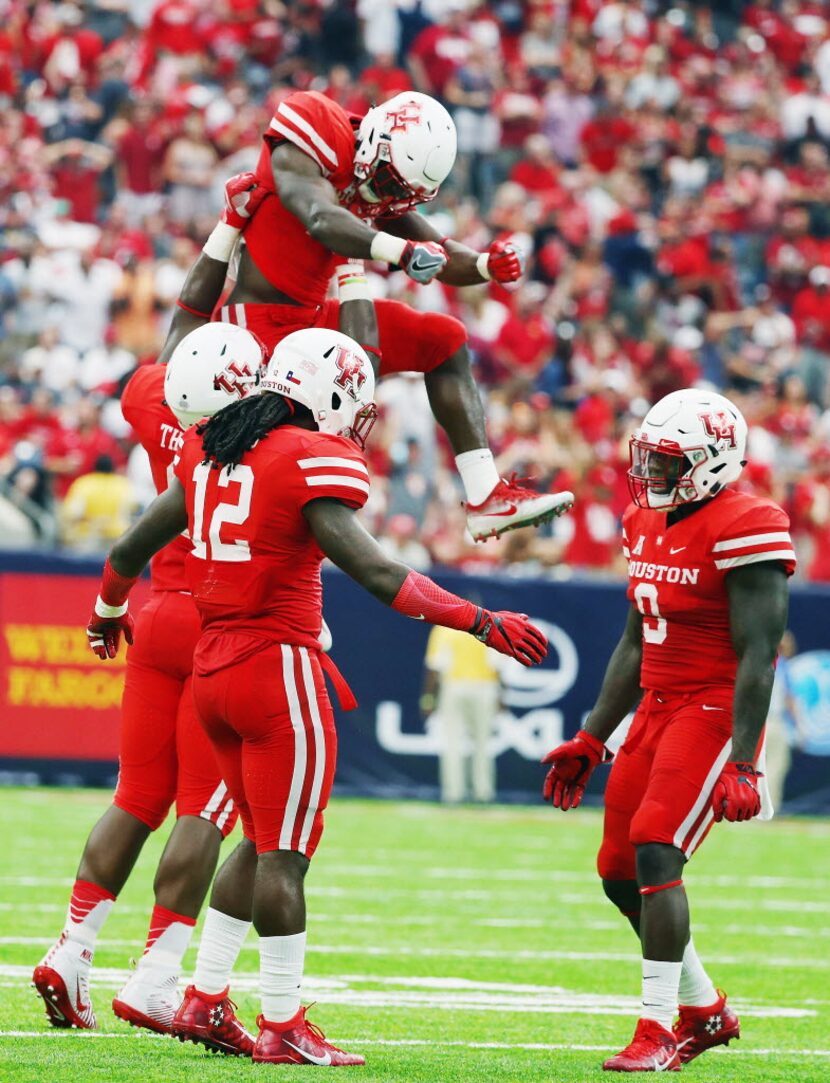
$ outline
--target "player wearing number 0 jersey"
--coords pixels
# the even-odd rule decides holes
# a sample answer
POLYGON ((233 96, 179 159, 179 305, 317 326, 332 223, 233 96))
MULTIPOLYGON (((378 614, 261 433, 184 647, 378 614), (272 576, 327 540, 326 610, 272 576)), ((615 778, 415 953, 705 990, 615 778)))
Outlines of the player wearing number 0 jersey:
MULTIPOLYGON (((183 566, 190 542, 180 535, 154 557, 151 570, 151 597, 137 618, 137 641, 127 658, 119 745, 119 777, 112 805, 91 832, 81 859, 64 930, 34 972, 32 981, 46 1004, 48 1021, 57 1027, 94 1028, 95 1018, 89 993, 89 978, 96 939, 149 834, 160 826, 174 802, 177 819, 157 869, 154 886, 156 904, 150 920, 146 949, 129 981, 112 1002, 115 1014, 133 1024, 166 1033, 181 999, 176 988, 181 962, 216 866, 221 839, 231 832, 238 816, 231 796, 222 780, 212 747, 196 716, 191 689, 192 658, 199 632, 199 617, 189 592, 183 566)), ((158 364, 141 366, 128 381, 122 396, 122 411, 148 455, 157 492, 164 492, 172 475, 172 461, 182 446, 183 430, 194 418, 181 410, 177 416, 168 404, 169 378, 177 367, 176 347, 190 331, 206 323, 224 285, 231 248, 263 197, 250 173, 229 180, 224 213, 188 277, 158 364)), ((195 418, 220 408, 246 390, 240 365, 261 366, 262 349, 249 333, 230 326, 223 341, 235 343, 235 387, 226 382, 214 392, 214 376, 222 376, 230 362, 199 350, 189 351, 188 361, 204 368, 201 383, 207 386, 195 418)))
POLYGON ((729 490, 744 465, 746 423, 737 408, 720 394, 691 390, 672 393, 652 408, 632 438, 629 482, 634 502, 623 518, 623 548, 628 561, 630 612, 625 632, 611 659, 597 702, 580 733, 544 758, 551 766, 545 785, 545 797, 564 810, 578 805, 593 767, 612 758, 604 743, 639 698, 640 702, 625 740, 614 761, 605 793, 605 823, 597 864, 606 894, 634 926, 643 948, 643 1007, 632 1043, 603 1066, 610 1071, 673 1071, 707 1049, 740 1036, 739 1019, 706 974, 691 940, 682 869, 716 821, 750 819, 763 811, 765 782, 756 764, 772 686, 776 650, 787 620, 787 581, 796 564, 786 513, 770 500, 729 490))
POLYGON ((373 370, 365 350, 343 334, 314 328, 289 336, 275 348, 257 396, 226 408, 186 436, 173 483, 131 531, 115 544, 105 568, 93 630, 114 654, 121 631, 128 630, 127 593, 148 557, 186 524, 193 542, 187 573, 204 628, 194 658, 194 699, 242 818, 245 838, 217 874, 193 982, 173 1023, 173 1033, 227 1054, 250 1055, 258 1062, 328 1065, 362 1065, 363 1058, 332 1046, 307 1020, 299 997, 305 950, 305 905, 302 881, 320 838, 335 765, 337 735, 322 672, 328 668, 317 643, 321 619, 320 566, 325 555, 385 603, 407 616, 464 630, 526 665, 536 664, 546 655, 546 639, 522 614, 488 612, 439 588, 429 579, 388 558, 355 517, 370 489, 362 447, 375 419, 373 370), (252 919, 260 936, 262 1012, 255 1044, 237 1021, 227 994, 231 971, 252 919))
MULTIPOLYGON (((401 267, 414 282, 426 283, 435 277, 453 286, 517 281, 523 270, 523 257, 510 240, 497 240, 483 254, 442 236, 413 208, 434 198, 453 166, 456 152, 456 127, 443 105, 418 92, 405 92, 357 117, 317 91, 298 91, 287 96, 279 105, 266 131, 256 172, 259 183, 270 192, 247 234, 235 287, 218 317, 253 330, 271 349, 286 336, 303 327, 337 328, 338 300, 327 300, 330 279, 345 257, 378 260, 401 267)), ((487 443, 484 412, 471 370, 465 326, 450 315, 418 311, 395 300, 379 300, 376 304, 381 359, 375 375, 423 372, 433 412, 449 437, 467 497, 468 527, 476 540, 552 519, 573 505, 572 493, 538 493, 510 479, 500 479, 487 443)))

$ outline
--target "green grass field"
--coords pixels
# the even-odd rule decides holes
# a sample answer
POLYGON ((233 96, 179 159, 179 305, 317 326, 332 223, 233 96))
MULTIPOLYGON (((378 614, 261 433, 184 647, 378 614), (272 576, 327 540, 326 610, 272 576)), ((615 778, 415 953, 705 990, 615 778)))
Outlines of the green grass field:
MULTIPOLYGON (((602 1079, 601 1061, 628 1041, 637 1013, 639 981, 638 944, 602 894, 592 868, 601 824, 596 812, 582 810, 565 815, 538 808, 443 809, 429 804, 340 801, 329 810, 326 834, 308 878, 310 920, 305 997, 318 1003, 311 1017, 338 1043, 367 1055, 368 1067, 354 1070, 363 1082, 377 1081, 545 1080, 574 1082, 602 1079)), ((699 1081, 816 1083, 830 1079, 830 867, 830 822, 790 820, 769 824, 725 825, 710 836, 687 875, 698 949, 742 1016, 743 1039, 724 1050, 711 1051, 684 1070, 699 1081)), ((123 981, 130 958, 141 952, 149 912, 151 876, 167 830, 152 839, 100 938, 92 990, 100 1027, 97 1033, 53 1031, 28 981, 33 967, 62 926, 69 889, 87 831, 108 803, 104 791, 3 790, 5 860, 0 871, 0 1079, 28 1083, 210 1083, 297 1071, 211 1056, 198 1048, 134 1031, 111 1015, 107 1003, 123 981)), ((240 958, 235 994, 243 1020, 252 1025, 257 1011, 257 938, 252 934, 240 958)))

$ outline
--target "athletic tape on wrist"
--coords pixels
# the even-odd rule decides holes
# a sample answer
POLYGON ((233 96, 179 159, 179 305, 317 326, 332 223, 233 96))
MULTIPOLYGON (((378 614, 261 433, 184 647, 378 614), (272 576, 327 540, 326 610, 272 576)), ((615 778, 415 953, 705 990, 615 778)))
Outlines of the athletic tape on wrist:
POLYGON ((373 238, 370 251, 370 257, 375 260, 399 265, 408 242, 403 239, 384 232, 377 232, 373 238))
POLYGON ((236 227, 220 220, 214 228, 203 246, 202 251, 210 258, 223 263, 229 263, 235 245, 241 231, 236 227))
POLYGON ((490 281, 492 277, 487 266, 489 259, 489 253, 486 252, 479 255, 476 261, 476 270, 483 280, 490 281))
POLYGON ((362 262, 357 266, 344 265, 338 272, 337 278, 339 300, 343 303, 350 301, 373 300, 368 280, 362 262))
POLYGON ((99 617, 106 619, 118 618, 126 614, 128 607, 128 602, 117 606, 109 605, 103 601, 100 595, 98 595, 94 607, 95 614, 99 617))

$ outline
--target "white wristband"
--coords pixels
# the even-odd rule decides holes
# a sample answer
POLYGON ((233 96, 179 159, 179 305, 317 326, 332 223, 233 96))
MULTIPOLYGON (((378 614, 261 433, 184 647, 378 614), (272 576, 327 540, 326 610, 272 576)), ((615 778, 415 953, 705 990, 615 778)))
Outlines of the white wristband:
POLYGON ((341 303, 350 301, 373 300, 363 261, 353 260, 347 264, 339 266, 337 274, 338 293, 341 303))
POLYGON ((384 232, 378 232, 373 239, 371 246, 370 253, 372 259, 393 264, 399 264, 408 243, 405 239, 399 238, 384 232))
POLYGON ((95 614, 99 617, 107 619, 120 617, 127 613, 128 607, 128 602, 118 606, 114 606, 106 604, 99 595, 96 600, 94 608, 95 614))
POLYGON ((487 265, 489 260, 489 253, 485 252, 479 255, 476 262, 476 270, 483 280, 488 281, 492 279, 487 265))
POLYGON ((240 234, 240 230, 220 220, 216 225, 203 246, 202 251, 209 257, 219 262, 229 263, 237 240, 240 234))

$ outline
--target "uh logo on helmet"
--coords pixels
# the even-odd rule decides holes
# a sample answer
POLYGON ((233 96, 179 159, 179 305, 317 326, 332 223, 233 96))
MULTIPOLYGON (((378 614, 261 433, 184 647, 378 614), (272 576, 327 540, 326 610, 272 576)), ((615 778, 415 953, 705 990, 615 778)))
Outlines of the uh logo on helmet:
POLYGON ((304 406, 311 412, 320 432, 349 437, 362 449, 378 415, 374 401, 375 377, 369 357, 359 344, 341 332, 322 328, 311 328, 297 331, 287 336, 275 348, 260 385, 262 391, 278 393, 304 406))
POLYGON ((682 504, 710 498, 739 477, 745 463, 747 427, 744 417, 733 403, 718 393, 697 389, 686 389, 668 394, 649 410, 640 427, 630 438, 629 488, 634 502, 641 507, 667 511, 682 504))
POLYGON ((440 186, 452 170, 457 153, 457 140, 454 122, 444 106, 429 96, 412 90, 397 95, 386 102, 369 110, 358 127, 354 164, 355 186, 349 193, 358 200, 356 211, 361 217, 402 214, 419 204, 435 199, 440 186))
POLYGON ((224 407, 258 391, 266 354, 263 344, 253 333, 239 326, 220 322, 210 322, 188 333, 173 351, 165 371, 165 400, 181 425, 186 428, 206 417, 212 416, 224 407))

